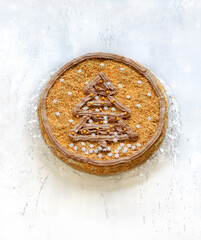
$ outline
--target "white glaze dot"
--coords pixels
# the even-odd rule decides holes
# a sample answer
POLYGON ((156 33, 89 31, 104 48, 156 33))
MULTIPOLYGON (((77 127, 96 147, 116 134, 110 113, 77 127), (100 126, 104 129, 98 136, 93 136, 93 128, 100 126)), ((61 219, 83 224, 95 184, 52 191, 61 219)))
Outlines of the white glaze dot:
POLYGON ((131 146, 131 144, 127 144, 127 147, 130 148, 131 146))
POLYGON ((80 69, 76 72, 81 73, 83 71, 80 69))
POLYGON ((95 146, 92 144, 90 144, 89 147, 92 148, 95 146))
POLYGON ((103 123, 106 124, 109 122, 106 120, 104 120, 103 123))
POLYGON ((99 145, 97 149, 100 151, 102 150, 102 147, 100 146, 99 145))
POLYGON ((72 143, 70 143, 69 146, 71 148, 73 148, 74 144, 72 143))
POLYGON ((68 95, 71 96, 72 94, 72 92, 68 92, 68 95))
POLYGON ((133 145, 132 148, 134 151, 136 148, 136 146, 133 145))
POLYGON ((118 136, 118 133, 116 132, 113 133, 115 134, 113 135, 118 136))
POLYGON ((100 96, 99 95, 94 98, 97 100, 98 100, 100 96))
POLYGON ((115 158, 119 158, 119 154, 115 154, 115 158))
POLYGON ((97 135, 94 133, 91 134, 92 138, 93 137, 97 135))
POLYGON ((60 82, 64 82, 64 79, 60 79, 60 82))
POLYGON ((104 63, 100 63, 100 66, 103 67, 104 67, 104 63))
POLYGON ((106 106, 105 105, 104 110, 108 110, 108 107, 106 106))
POLYGON ((89 151, 87 151, 83 152, 87 155, 89 154, 89 151))
POLYGON ((109 82, 105 83, 109 86, 112 84, 109 82))
POLYGON ((99 109, 95 109, 96 113, 97 112, 101 111, 99 109))
POLYGON ((92 153, 93 153, 93 149, 89 149, 89 152, 92 153))
POLYGON ((83 142, 81 142, 81 145, 83 146, 87 145, 83 142))
POLYGON ((142 106, 139 104, 137 104, 136 107, 139 108, 142 106))
POLYGON ((57 100, 55 99, 54 98, 53 103, 57 103, 57 100))
POLYGON ((137 123, 136 128, 138 128, 139 130, 140 126, 139 123, 138 125, 137 123))
POLYGON ((121 143, 120 146, 122 147, 126 144, 123 143, 121 143))
POLYGON ((111 147, 107 147, 107 150, 110 151, 111 151, 111 147))
POLYGON ((88 81, 86 81, 85 84, 86 86, 88 83, 88 81))
POLYGON ((121 148, 121 146, 119 146, 118 145, 117 150, 120 150, 121 148))
POLYGON ((93 123, 93 120, 91 119, 90 118, 88 122, 91 124, 93 123))
POLYGON ((129 99, 130 99, 130 95, 126 95, 126 98, 129 99))
POLYGON ((150 92, 146 94, 148 95, 146 96, 151 97, 151 93, 150 92))
POLYGON ((117 148, 114 152, 117 154, 119 153, 119 152, 117 148))
POLYGON ((137 143, 136 146, 139 147, 142 145, 139 143, 137 143))
POLYGON ((102 117, 106 120, 109 118, 106 116, 102 117))
POLYGON ((77 145, 76 147, 75 145, 74 150, 77 151, 78 149, 77 145))
POLYGON ((73 123, 73 120, 71 119, 70 118, 69 123, 73 123))
POLYGON ((95 153, 97 154, 98 153, 98 149, 95 149, 94 152, 95 153))
POLYGON ((60 112, 56 112, 56 116, 60 116, 61 115, 60 112))
POLYGON ((113 107, 112 106, 111 111, 115 111, 117 110, 113 107))
POLYGON ((85 111, 89 109, 89 107, 84 107, 83 110, 85 111))
POLYGON ((138 80, 138 84, 141 84, 143 82, 140 80, 138 80))
POLYGON ((116 143, 118 140, 119 139, 114 138, 113 141, 114 142, 116 143))
POLYGON ((124 71, 124 68, 122 67, 119 69, 122 71, 124 71))
POLYGON ((151 119, 150 115, 148 118, 149 122, 151 119))
POLYGON ((108 156, 111 157, 112 155, 112 153, 108 153, 108 156))
POLYGON ((85 149, 87 148, 83 147, 81 149, 83 152, 87 150, 85 149))
POLYGON ((100 153, 98 155, 99 158, 102 158, 103 155, 100 153))
POLYGON ((122 84, 118 84, 118 87, 121 88, 122 88, 122 84))

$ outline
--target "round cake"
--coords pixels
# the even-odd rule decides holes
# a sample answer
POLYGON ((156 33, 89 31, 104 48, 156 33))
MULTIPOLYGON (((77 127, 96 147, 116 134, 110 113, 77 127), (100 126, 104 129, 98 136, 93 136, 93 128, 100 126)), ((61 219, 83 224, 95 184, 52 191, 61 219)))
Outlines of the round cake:
POLYGON ((55 73, 47 84, 41 95, 38 108, 39 121, 42 134, 46 143, 57 157, 74 168, 89 173, 99 175, 108 175, 117 174, 132 168, 145 162, 158 149, 164 138, 167 126, 168 110, 168 106, 165 91, 160 83, 147 69, 130 59, 115 54, 105 53, 90 53, 74 59, 66 64, 55 73))

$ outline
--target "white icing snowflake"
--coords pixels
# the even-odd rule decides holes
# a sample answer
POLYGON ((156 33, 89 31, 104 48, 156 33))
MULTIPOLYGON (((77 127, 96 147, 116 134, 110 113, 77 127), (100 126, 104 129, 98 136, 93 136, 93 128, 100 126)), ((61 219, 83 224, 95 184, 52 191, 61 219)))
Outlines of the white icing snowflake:
POLYGON ((130 148, 131 146, 131 144, 127 144, 127 147, 130 148))
POLYGON ((83 71, 80 69, 76 72, 81 73, 83 71))
POLYGON ((93 149, 89 149, 89 152, 92 153, 93 153, 93 149))
POLYGON ((93 137, 97 135, 94 133, 91 134, 92 138, 93 137))
POLYGON ((130 99, 130 95, 126 95, 126 98, 129 99, 130 99))
POLYGON ((114 152, 117 154, 120 152, 116 149, 114 152))
POLYGON ((111 147, 107 147, 107 150, 110 151, 111 151, 111 147))
POLYGON ((91 119, 90 118, 88 122, 91 124, 93 123, 93 120, 91 119))
POLYGON ((119 69, 122 71, 124 71, 124 68, 122 67, 119 69))
POLYGON ((100 146, 99 145, 97 149, 100 151, 102 150, 102 147, 100 146))
POLYGON ((108 153, 108 156, 111 157, 112 155, 112 153, 108 153))
POLYGON ((136 148, 136 146, 133 145, 132 148, 134 151, 136 148))
POLYGON ((81 142, 81 145, 83 146, 87 145, 83 142, 81 142))
POLYGON ((121 151, 124 153, 126 153, 128 149, 127 147, 123 147, 125 148, 121 151))
POLYGON ((103 148, 103 151, 107 151, 107 148, 103 148))
POLYGON ((151 97, 151 93, 150 92, 146 94, 148 95, 146 96, 151 97))
POLYGON ((95 146, 92 144, 90 144, 89 147, 92 148, 95 146))
POLYGON ((90 82, 86 81, 85 84, 86 85, 90 82))
POLYGON ((73 123, 73 120, 71 119, 70 118, 69 123, 73 123))
POLYGON ((108 110, 108 107, 106 106, 105 105, 104 110, 108 110))
POLYGON ((142 106, 139 104, 137 104, 136 107, 139 108, 142 106))
POLYGON ((64 79, 60 79, 60 82, 64 82, 64 79))
POLYGON ((103 123, 106 124, 109 122, 106 120, 104 120, 103 123))
POLYGON ((71 96, 72 94, 72 92, 68 92, 68 95, 71 96))
POLYGON ((151 119, 150 115, 148 118, 149 122, 151 119))
POLYGON ((142 145, 139 143, 137 143, 136 146, 139 147, 142 145))
POLYGON ((78 147, 76 146, 74 146, 74 150, 77 151, 78 149, 78 147))
POLYGON ((100 153, 98 155, 99 158, 102 158, 103 155, 100 153))
POLYGON ((69 146, 71 148, 73 148, 74 144, 72 143, 70 143, 69 146))
POLYGON ((96 113, 97 112, 101 111, 99 109, 95 109, 96 113))
POLYGON ((56 116, 60 116, 61 115, 60 112, 56 112, 56 116))
POLYGON ((54 98, 53 103, 57 103, 57 100, 55 99, 54 98))
POLYGON ((98 149, 96 149, 93 151, 97 154, 99 152, 98 149))
POLYGON ((112 106, 111 111, 115 111, 117 110, 113 107, 112 106))
POLYGON ((95 95, 95 99, 98 100, 100 96, 98 94, 96 97, 95 95))
POLYGON ((83 147, 81 149, 83 152, 87 150, 85 149, 87 148, 83 147))
POLYGON ((113 133, 115 134, 113 135, 118 136, 118 133, 116 132, 113 133))
POLYGON ((121 150, 121 146, 119 146, 118 145, 117 150, 121 150))
POLYGON ((119 154, 115 154, 115 158, 119 158, 119 154))
POLYGON ((88 107, 84 107, 83 110, 86 111, 90 108, 88 107))
POLYGON ((113 141, 114 142, 116 143, 118 140, 119 139, 114 138, 113 141))
POLYGON ((106 116, 102 117, 106 120, 109 118, 106 116))
POLYGON ((87 151, 83 152, 87 155, 89 154, 89 151, 87 151))
POLYGON ((105 83, 109 86, 112 84, 109 82, 105 83))
POLYGON ((104 67, 104 63, 100 63, 100 66, 103 67, 104 67))
POLYGON ((122 88, 122 84, 118 84, 118 87, 121 88, 122 88))
POLYGON ((120 143, 120 145, 122 148, 125 144, 124 143, 120 143))
POLYGON ((138 80, 138 84, 141 84, 143 82, 140 80, 138 80))
POLYGON ((136 128, 138 128, 139 130, 140 126, 139 123, 138 125, 137 123, 136 128))

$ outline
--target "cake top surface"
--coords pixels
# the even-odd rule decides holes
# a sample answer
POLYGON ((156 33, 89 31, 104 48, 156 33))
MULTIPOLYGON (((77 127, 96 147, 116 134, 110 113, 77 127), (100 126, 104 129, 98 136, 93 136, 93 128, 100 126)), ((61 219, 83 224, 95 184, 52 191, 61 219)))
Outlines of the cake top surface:
POLYGON ((53 144, 59 147, 69 157, 78 160, 87 161, 91 160, 97 162, 104 163, 124 161, 135 157, 142 152, 146 151, 160 134, 163 123, 164 114, 160 111, 164 109, 163 94, 157 86, 144 69, 137 65, 134 67, 130 65, 125 57, 125 61, 111 57, 106 58, 101 55, 90 56, 90 58, 79 59, 66 65, 56 73, 50 81, 43 94, 41 107, 43 123, 46 130, 51 136, 53 144))

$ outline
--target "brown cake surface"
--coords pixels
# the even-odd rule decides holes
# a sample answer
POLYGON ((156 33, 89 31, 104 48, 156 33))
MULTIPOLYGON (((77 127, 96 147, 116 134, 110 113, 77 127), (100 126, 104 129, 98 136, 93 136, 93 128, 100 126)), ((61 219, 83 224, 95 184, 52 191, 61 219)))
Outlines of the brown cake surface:
POLYGON ((62 67, 49 81, 41 96, 38 110, 41 130, 44 138, 46 142, 57 156, 65 162, 77 169, 90 173, 101 175, 107 175, 119 173, 142 163, 148 159, 159 147, 165 135, 165 131, 167 126, 167 102, 164 90, 157 79, 146 69, 130 59, 113 54, 99 53, 87 54, 79 58, 73 60, 62 67))

